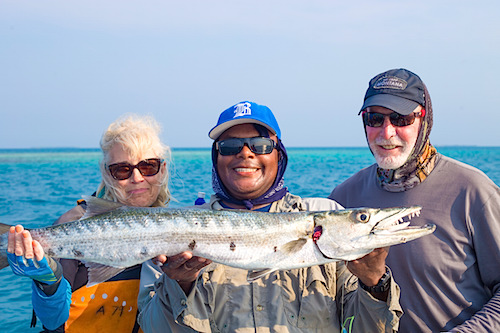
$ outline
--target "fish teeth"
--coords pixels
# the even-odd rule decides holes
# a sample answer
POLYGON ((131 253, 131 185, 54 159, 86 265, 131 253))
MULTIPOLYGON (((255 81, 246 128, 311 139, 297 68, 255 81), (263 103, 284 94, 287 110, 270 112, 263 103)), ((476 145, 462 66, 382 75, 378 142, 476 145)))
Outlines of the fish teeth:
MULTIPOLYGON (((271 213, 243 211, 130 207, 117 207, 118 204, 94 197, 85 197, 88 216, 79 220, 54 226, 31 230, 33 238, 39 241, 47 253, 55 257, 91 261, 101 265, 117 267, 129 267, 149 259, 158 253, 172 255, 188 249, 215 262, 247 270, 278 269, 286 270, 312 266, 339 260, 353 260, 372 251, 375 244, 382 247, 409 241, 433 232, 437 228, 433 225, 422 227, 409 227, 411 217, 420 215, 416 207, 350 209, 321 212, 271 213), (353 212, 367 218, 366 212, 374 212, 376 217, 369 223, 352 223, 353 212), (407 218, 400 216, 412 211, 407 218), (349 225, 340 231, 342 225, 349 225), (370 237, 374 234, 385 236, 370 237)), ((0 255, 6 252, 6 235, 0 235, 0 255)), ((239 167, 235 170, 260 172, 259 168, 239 167)), ((100 276, 88 280, 96 284, 106 276, 100 276)), ((113 269, 106 273, 117 271, 113 269)))
POLYGON ((414 218, 412 217, 418 216, 416 217, 420 216, 420 211, 415 211, 417 212, 414 212, 409 215, 408 216, 409 219, 414 218))
POLYGON ((404 222, 399 224, 397 223, 392 225, 388 225, 388 226, 382 229, 375 229, 371 232, 373 233, 380 234, 388 234, 407 228, 410 224, 410 222, 404 222))
POLYGON ((403 222, 399 224, 391 229, 391 231, 395 231, 399 230, 404 229, 410 225, 410 222, 403 222))

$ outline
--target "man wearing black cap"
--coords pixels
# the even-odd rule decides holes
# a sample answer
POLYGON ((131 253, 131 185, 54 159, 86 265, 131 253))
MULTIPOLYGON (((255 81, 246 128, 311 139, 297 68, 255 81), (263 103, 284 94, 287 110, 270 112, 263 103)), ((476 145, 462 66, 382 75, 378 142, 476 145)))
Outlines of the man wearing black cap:
MULTIPOLYGON (((210 262, 186 252, 160 260, 167 263, 163 267, 163 274, 155 283, 154 269, 151 264, 143 264, 141 282, 145 286, 140 293, 139 300, 141 328, 146 332, 326 332, 340 332, 343 326, 346 332, 392 332, 398 328, 398 319, 401 314, 399 304, 399 290, 385 264, 387 249, 377 249, 363 258, 349 263, 349 269, 341 262, 299 269, 272 272, 251 283, 247 282, 247 271, 226 266, 214 264, 199 271, 210 262), (348 270, 355 272, 368 291, 357 285, 358 278, 348 270), (370 288, 378 284, 379 289, 370 288)), ((214 141, 212 149, 212 175, 214 194, 204 208, 211 209, 244 209, 271 212, 288 212, 310 210, 331 210, 341 208, 336 202, 323 198, 303 198, 290 194, 284 184, 284 175, 287 163, 287 152, 281 141, 280 129, 270 109, 252 102, 241 102, 225 110, 220 116, 217 124, 208 134, 214 141)))
POLYGON ((369 147, 377 163, 360 171, 334 189, 329 197, 347 208, 363 206, 383 207, 419 205, 423 207, 420 217, 412 219, 412 224, 421 225, 432 223, 438 226, 433 234, 407 244, 397 246, 390 251, 387 261, 401 287, 401 302, 404 313, 400 323, 400 332, 500 332, 500 189, 481 171, 438 153, 429 140, 433 114, 430 97, 425 85, 417 75, 405 69, 393 69, 378 75, 371 80, 360 113, 362 118, 369 147))

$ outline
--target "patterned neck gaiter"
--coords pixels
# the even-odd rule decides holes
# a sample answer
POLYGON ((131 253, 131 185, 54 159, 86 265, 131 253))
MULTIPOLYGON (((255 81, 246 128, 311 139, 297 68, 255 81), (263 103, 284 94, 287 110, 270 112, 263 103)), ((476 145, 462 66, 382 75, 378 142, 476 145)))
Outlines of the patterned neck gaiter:
MULTIPOLYGON (((282 198, 288 191, 287 187, 284 186, 284 175, 286 168, 288 159, 285 147, 283 145, 279 138, 277 148, 279 156, 277 175, 273 184, 264 194, 257 198, 245 200, 240 200, 233 197, 226 189, 220 179, 217 169, 217 159, 218 153, 215 147, 215 141, 212 147, 212 186, 215 193, 218 197, 227 202, 243 206, 250 210, 256 205, 269 204, 282 198)), ((260 136, 269 137, 267 129, 263 128, 263 130, 259 128, 259 125, 255 125, 258 131, 260 136)))
POLYGON ((429 136, 433 122, 433 111, 430 97, 426 87, 424 84, 425 102, 425 115, 422 120, 418 136, 414 147, 408 159, 404 165, 397 169, 385 169, 377 168, 378 181, 382 188, 390 192, 401 192, 412 188, 425 180, 426 178, 434 168, 437 151, 430 143, 429 136))

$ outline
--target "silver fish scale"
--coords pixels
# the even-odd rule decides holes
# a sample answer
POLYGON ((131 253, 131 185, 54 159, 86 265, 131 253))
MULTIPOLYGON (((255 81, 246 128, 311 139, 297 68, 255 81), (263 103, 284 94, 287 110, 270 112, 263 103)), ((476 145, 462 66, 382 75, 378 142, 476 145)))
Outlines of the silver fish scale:
MULTIPOLYGON (((408 222, 399 225, 398 221, 403 217, 417 215, 422 207, 362 208, 322 212, 272 213, 241 211, 216 211, 200 209, 179 209, 123 207, 117 208, 120 204, 89 197, 87 201, 87 214, 95 216, 55 226, 31 230, 32 236, 41 243, 47 253, 55 257, 74 259, 122 268, 141 263, 160 254, 172 255, 185 251, 192 251, 194 255, 208 258, 215 262, 249 270, 290 269, 312 266, 340 260, 354 260, 370 252, 375 248, 403 243, 432 233, 436 227, 433 223, 422 226, 409 226, 408 222), (316 224, 318 233, 311 237, 316 224)), ((89 265, 89 281, 96 283, 104 281, 120 270, 89 265)), ((4 268, 8 261, 5 256, 7 244, 7 233, 0 235, 0 263, 4 268)))
POLYGON ((195 209, 138 208, 122 207, 108 213, 55 226, 31 230, 33 238, 38 240, 49 255, 56 257, 77 259, 117 267, 127 267, 143 262, 160 254, 172 255, 185 251, 222 263, 230 261, 233 266, 251 269, 274 267, 290 255, 282 252, 283 245, 311 235, 314 225, 311 213, 294 213, 266 214, 262 215, 257 212, 218 211, 195 209))

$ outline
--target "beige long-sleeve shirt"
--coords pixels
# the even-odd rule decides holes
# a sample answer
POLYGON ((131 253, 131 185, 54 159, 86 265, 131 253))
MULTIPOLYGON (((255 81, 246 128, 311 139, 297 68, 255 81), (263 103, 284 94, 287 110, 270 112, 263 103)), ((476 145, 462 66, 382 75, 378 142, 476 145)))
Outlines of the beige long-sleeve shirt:
MULTIPOLYGON (((399 318, 402 314, 399 304, 399 287, 392 280, 390 294, 387 302, 379 301, 362 289, 357 287, 357 278, 340 262, 299 269, 274 272, 251 283, 247 282, 247 271, 217 264, 210 265, 202 272, 190 293, 186 295, 175 280, 169 278, 150 262, 143 264, 138 305, 140 309, 139 322, 144 332, 295 332, 340 332, 343 324, 348 332, 392 332, 397 330, 399 318)), ((342 208, 336 202, 325 199, 304 199, 288 194, 284 198, 274 203, 269 211, 276 212, 312 210, 332 210, 342 208)), ((222 208, 213 197, 207 208, 216 209, 222 208)))

